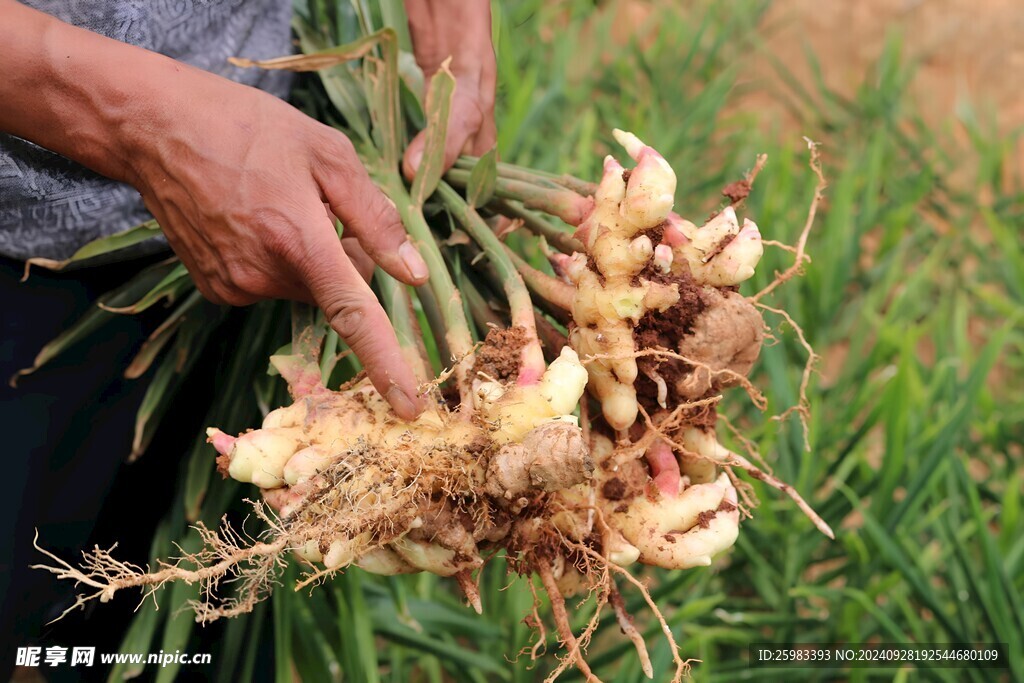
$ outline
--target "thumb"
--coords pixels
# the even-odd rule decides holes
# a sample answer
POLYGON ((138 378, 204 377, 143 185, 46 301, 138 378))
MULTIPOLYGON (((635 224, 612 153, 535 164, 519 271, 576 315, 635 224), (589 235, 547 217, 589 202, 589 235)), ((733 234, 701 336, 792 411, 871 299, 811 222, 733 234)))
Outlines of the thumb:
POLYGON ((425 131, 420 131, 414 138, 407 148, 403 156, 402 167, 403 174, 407 180, 411 181, 415 176, 421 162, 425 143, 425 131))

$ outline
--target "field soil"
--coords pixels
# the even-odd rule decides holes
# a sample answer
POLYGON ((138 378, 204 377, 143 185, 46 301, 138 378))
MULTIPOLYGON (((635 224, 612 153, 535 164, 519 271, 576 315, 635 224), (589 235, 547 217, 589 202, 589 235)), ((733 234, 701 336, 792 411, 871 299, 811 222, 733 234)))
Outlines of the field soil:
MULTIPOLYGON (((931 128, 947 135, 952 146, 969 145, 968 133, 960 120, 970 110, 985 130, 1005 136, 1024 127, 1024 4, 1019 0, 773 0, 758 24, 753 47, 743 49, 747 57, 732 108, 737 111, 758 111, 757 121, 806 134, 807 125, 791 107, 792 97, 775 64, 782 64, 807 91, 821 97, 807 50, 814 54, 826 87, 849 99, 871 78, 871 67, 880 59, 890 34, 901 37, 904 61, 916 65, 908 90, 915 109, 931 128)), ((697 20, 712 7, 706 0, 691 0, 681 3, 665 0, 609 0, 600 10, 598 15, 612 14, 612 40, 621 45, 657 30, 659 13, 684 11, 697 20)), ((1017 155, 1010 155, 1017 174, 1024 174, 1024 134, 1016 140, 1017 155)))
MULTIPOLYGON (((1024 125, 1024 2, 1017 0, 774 0, 758 28, 767 51, 785 64, 801 83, 814 90, 814 76, 804 49, 809 47, 820 63, 825 84, 843 96, 853 96, 883 51, 888 33, 896 31, 902 40, 904 56, 917 66, 908 91, 925 121, 966 144, 966 132, 957 119, 969 106, 982 124, 991 123, 1004 135, 1024 125)), ((766 106, 787 121, 788 114, 771 92, 780 80, 765 60, 756 60, 747 78, 761 80, 767 87, 757 88, 741 106, 766 106)), ((1024 139, 1018 139, 1017 171, 1024 153, 1024 139)))

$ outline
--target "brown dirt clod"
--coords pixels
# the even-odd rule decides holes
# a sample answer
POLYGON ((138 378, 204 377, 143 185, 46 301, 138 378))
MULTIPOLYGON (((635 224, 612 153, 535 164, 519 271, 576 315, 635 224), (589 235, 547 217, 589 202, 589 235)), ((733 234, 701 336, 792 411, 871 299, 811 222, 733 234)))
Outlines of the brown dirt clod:
POLYGON ((710 525, 710 521, 716 517, 718 511, 703 511, 698 514, 697 525, 702 529, 707 529, 710 525))
POLYGON ((742 179, 728 184, 721 190, 721 194, 729 200, 731 204, 735 205, 749 196, 751 189, 751 184, 747 179, 742 179))
POLYGON ((216 459, 216 468, 225 480, 229 477, 229 469, 231 461, 231 457, 230 454, 221 454, 216 459))
POLYGON ((492 328, 488 333, 483 344, 476 354, 473 370, 474 377, 482 374, 501 382, 507 382, 514 381, 518 376, 521 360, 521 351, 527 342, 526 330, 519 326, 506 329, 492 328))
POLYGON ((605 482, 602 487, 602 496, 606 499, 612 501, 622 500, 625 496, 626 492, 626 485, 618 478, 614 478, 605 482))
MULTIPOLYGON (((640 320, 634 331, 638 350, 661 348, 676 352, 679 341, 692 333, 697 320, 709 306, 709 294, 685 272, 682 276, 672 277, 671 281, 678 284, 679 300, 665 312, 650 312, 640 320)), ((658 386, 647 376, 647 372, 655 372, 663 377, 669 388, 669 403, 678 403, 674 394, 674 388, 679 380, 689 373, 690 366, 679 361, 668 361, 654 357, 643 357, 638 359, 638 366, 641 372, 635 383, 638 397, 645 409, 652 413, 658 409, 658 386)), ((651 275, 650 280, 663 282, 670 279, 656 272, 640 274, 651 275)))
POLYGON ((734 236, 728 234, 723 236, 713 248, 706 258, 709 259, 713 258, 723 251, 727 245, 733 241, 734 236))
POLYGON ((645 232, 655 246, 661 244, 667 223, 663 221, 663 222, 654 227, 647 230, 645 232))

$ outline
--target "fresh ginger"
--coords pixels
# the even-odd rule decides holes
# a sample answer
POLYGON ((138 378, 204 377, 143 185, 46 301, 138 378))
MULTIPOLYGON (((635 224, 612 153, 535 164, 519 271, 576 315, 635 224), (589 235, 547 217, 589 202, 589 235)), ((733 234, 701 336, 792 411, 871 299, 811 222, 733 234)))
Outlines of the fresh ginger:
MULTIPOLYGON (((475 413, 471 421, 441 409, 427 411, 410 424, 394 417, 384 399, 366 382, 346 392, 330 392, 318 383, 291 405, 268 413, 261 429, 233 438, 212 427, 207 435, 221 454, 220 469, 226 476, 259 486, 285 522, 310 531, 295 550, 302 558, 335 570, 370 557, 364 568, 389 573, 425 571, 447 576, 483 565, 476 542, 494 533, 487 520, 494 514, 485 503, 465 502, 463 510, 431 501, 435 496, 455 491, 491 491, 499 507, 535 492, 560 490, 582 482, 592 471, 588 450, 573 414, 586 385, 586 373, 574 351, 567 346, 537 381, 503 383, 493 379, 477 382, 475 413)), ((297 380, 289 359, 274 359, 293 385, 307 386, 297 380)))
MULTIPOLYGON (((519 199, 528 207, 545 207, 578 227, 573 240, 583 251, 550 255, 558 280, 509 257, 479 215, 443 181, 436 192, 448 212, 470 232, 500 273, 510 306, 511 327, 491 332, 471 362, 468 351, 453 370, 459 401, 446 403, 435 390, 433 406, 413 422, 401 421, 366 380, 338 392, 323 387, 315 360, 297 355, 271 359, 289 384, 295 402, 266 414, 261 428, 235 437, 213 428, 207 431, 223 475, 258 486, 277 517, 256 506, 270 527, 269 540, 245 547, 233 534, 200 529, 207 549, 188 559, 199 571, 172 564, 152 573, 139 572, 98 550, 82 572, 59 560, 50 572, 87 584, 105 601, 122 588, 156 586, 174 580, 203 581, 209 590, 229 574, 244 579, 236 598, 197 605, 198 619, 207 620, 247 611, 266 594, 289 551, 312 567, 305 584, 352 565, 384 576, 421 571, 454 577, 475 609, 482 608, 473 575, 498 548, 518 573, 537 574, 552 601, 555 622, 568 654, 551 678, 571 664, 596 681, 581 651, 597 621, 578 639, 569 627, 563 596, 596 591, 598 612, 609 601, 623 630, 637 648, 644 672, 653 675, 643 640, 627 613, 614 578, 621 577, 642 593, 671 641, 671 633, 643 585, 626 569, 637 562, 672 569, 706 566, 735 542, 744 509, 733 468, 739 468, 788 493, 827 535, 832 532, 793 490, 721 445, 716 435, 718 402, 723 389, 741 384, 756 401, 759 395, 746 378, 759 354, 765 327, 757 308, 736 290, 752 275, 764 249, 757 225, 726 206, 700 228, 672 212, 677 178, 663 156, 628 132, 614 134, 637 165, 628 171, 609 155, 599 185, 544 179, 526 195, 521 176, 497 188, 503 199, 519 199), (527 285, 571 320, 565 345, 546 367, 527 285)), ((672 644, 677 681, 687 668, 672 644)))

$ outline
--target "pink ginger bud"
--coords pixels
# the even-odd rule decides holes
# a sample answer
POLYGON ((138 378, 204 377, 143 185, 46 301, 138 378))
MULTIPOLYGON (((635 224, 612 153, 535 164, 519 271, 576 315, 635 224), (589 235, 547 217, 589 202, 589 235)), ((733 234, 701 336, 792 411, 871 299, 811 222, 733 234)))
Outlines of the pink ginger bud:
POLYGON ((654 149, 645 145, 635 135, 615 129, 614 134, 617 140, 637 162, 637 166, 630 173, 622 209, 622 215, 641 230, 656 226, 665 220, 672 209, 676 184, 675 173, 663 157, 654 149))
POLYGON ((763 254, 763 244, 757 224, 745 218, 743 226, 738 235, 731 241, 710 261, 706 276, 708 283, 717 286, 734 286, 750 278, 754 274, 755 268, 763 254))
POLYGON ((673 253, 672 248, 667 244, 663 243, 656 246, 654 250, 654 255, 653 264, 664 274, 669 274, 673 260, 673 253))
POLYGON ((215 449, 219 454, 224 455, 230 454, 232 448, 237 438, 225 433, 219 429, 210 427, 206 432, 208 437, 207 441, 212 444, 215 449))

